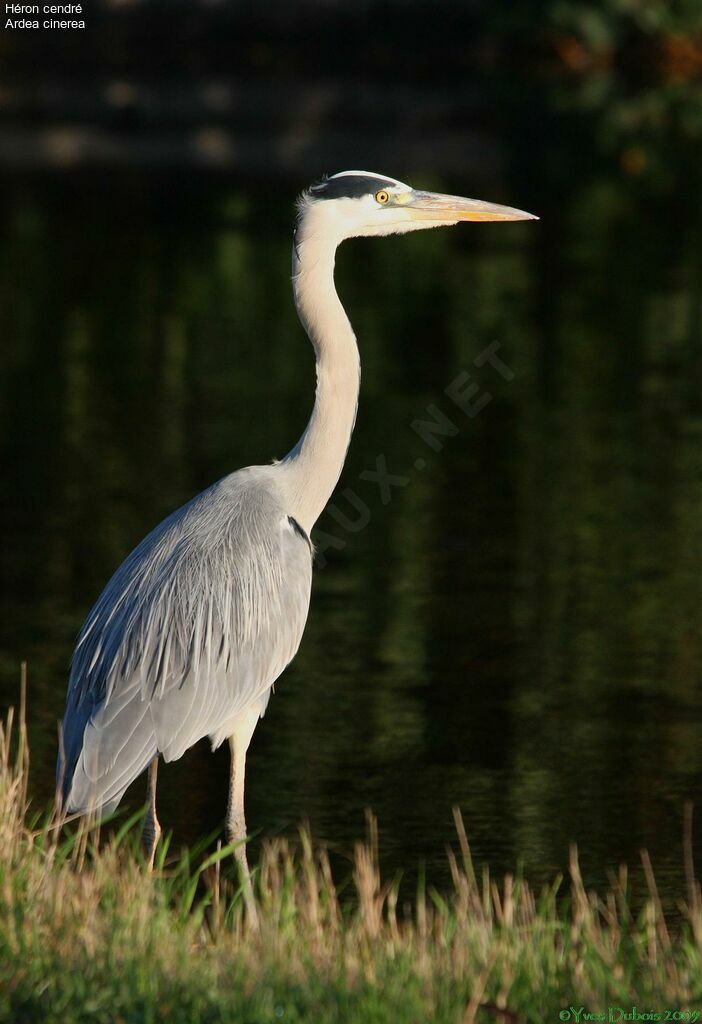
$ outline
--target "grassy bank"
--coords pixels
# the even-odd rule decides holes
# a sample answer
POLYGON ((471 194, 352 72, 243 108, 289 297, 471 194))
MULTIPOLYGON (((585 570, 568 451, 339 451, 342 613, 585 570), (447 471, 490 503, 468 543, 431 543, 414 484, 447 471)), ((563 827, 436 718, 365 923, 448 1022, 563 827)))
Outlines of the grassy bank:
POLYGON ((33 821, 27 810, 27 747, 21 728, 11 749, 11 720, 0 729, 0 1021, 5 1022, 224 1022, 403 1022, 558 1021, 566 1007, 601 1013, 611 1006, 649 1011, 702 1009, 702 922, 699 887, 693 877, 688 850, 688 894, 674 929, 666 923, 650 870, 648 896, 640 912, 631 912, 625 871, 605 896, 585 892, 574 853, 569 878, 535 894, 521 878, 476 879, 459 817, 456 852, 449 854, 454 885, 450 894, 419 893, 410 912, 397 906, 397 890, 380 879, 372 828, 369 842, 356 846, 352 883, 341 895, 335 887, 326 856, 303 835, 296 849, 279 840, 266 846, 255 876, 260 926, 249 928, 226 853, 174 856, 163 848, 156 872, 146 873, 130 823, 98 843, 97 831, 84 828, 60 835, 47 823, 33 821))

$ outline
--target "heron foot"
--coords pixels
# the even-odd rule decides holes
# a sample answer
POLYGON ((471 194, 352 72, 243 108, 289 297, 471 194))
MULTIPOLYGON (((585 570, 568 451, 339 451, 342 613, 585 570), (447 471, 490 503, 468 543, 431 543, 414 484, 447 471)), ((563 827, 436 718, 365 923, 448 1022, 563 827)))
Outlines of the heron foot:
POLYGON ((156 850, 162 833, 161 827, 157 819, 148 815, 145 821, 142 833, 142 845, 149 872, 153 870, 156 850))
POLYGON ((245 820, 229 820, 227 823, 226 832, 228 843, 234 846, 233 854, 236 862, 247 916, 249 923, 254 929, 258 929, 258 913, 253 888, 250 870, 248 864, 246 848, 246 831, 245 820))
POLYGON ((158 753, 153 759, 149 767, 147 779, 147 805, 142 834, 142 843, 149 871, 153 870, 155 854, 158 843, 162 833, 161 827, 156 814, 156 800, 158 757, 158 753))

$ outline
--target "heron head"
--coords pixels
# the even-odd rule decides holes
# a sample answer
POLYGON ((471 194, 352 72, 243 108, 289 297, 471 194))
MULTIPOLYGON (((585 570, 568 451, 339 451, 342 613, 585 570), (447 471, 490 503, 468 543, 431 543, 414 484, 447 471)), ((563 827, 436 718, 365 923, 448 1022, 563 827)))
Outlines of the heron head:
POLYGON ((348 237, 385 235, 456 224, 460 221, 501 221, 534 220, 539 218, 524 211, 479 200, 418 190, 393 178, 367 171, 344 171, 323 179, 304 193, 299 200, 300 226, 317 235, 322 232, 335 244, 348 237))

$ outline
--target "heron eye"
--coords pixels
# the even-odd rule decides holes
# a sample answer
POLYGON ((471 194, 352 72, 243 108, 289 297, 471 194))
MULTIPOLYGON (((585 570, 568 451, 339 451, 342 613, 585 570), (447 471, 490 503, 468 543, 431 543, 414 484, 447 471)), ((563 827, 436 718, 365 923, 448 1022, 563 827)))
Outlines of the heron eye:
POLYGON ((389 193, 385 190, 379 190, 375 195, 375 200, 380 204, 386 204, 389 199, 389 193))

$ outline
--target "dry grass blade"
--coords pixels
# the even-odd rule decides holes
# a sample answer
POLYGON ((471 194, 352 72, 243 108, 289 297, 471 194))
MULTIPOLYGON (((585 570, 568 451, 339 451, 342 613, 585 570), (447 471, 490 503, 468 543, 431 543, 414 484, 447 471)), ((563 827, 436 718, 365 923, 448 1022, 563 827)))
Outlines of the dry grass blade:
POLYGON ((280 839, 264 843, 255 881, 260 930, 247 928, 240 891, 222 846, 198 863, 186 850, 152 875, 144 871, 136 832, 100 840, 99 830, 87 820, 60 833, 51 814, 42 830, 28 828, 26 799, 29 749, 21 727, 27 700, 20 701, 19 723, 11 711, 0 725, 0 1024, 16 1020, 78 1022, 97 1016, 102 1019, 168 1019, 170 1024, 189 1024, 193 1019, 271 1021, 279 1005, 292 1018, 330 1024, 341 1019, 443 1024, 551 1020, 569 1003, 593 1006, 593 1000, 621 1000, 623 992, 645 991, 651 1002, 689 1004, 702 971, 699 888, 692 868, 691 821, 686 817, 684 850, 687 897, 684 922, 675 933, 666 924, 650 859, 642 857, 650 895, 644 913, 632 912, 626 872, 621 872, 601 899, 585 891, 575 848, 571 850, 569 899, 561 901, 558 882, 536 895, 521 877, 508 874, 498 885, 484 865, 479 887, 461 812, 454 811, 461 857, 447 851, 453 891, 440 896, 420 884, 414 905, 399 913, 399 888, 380 877, 378 821, 368 815, 368 840, 355 846, 351 888, 340 895, 326 851, 316 849, 306 828, 295 847, 280 839))

